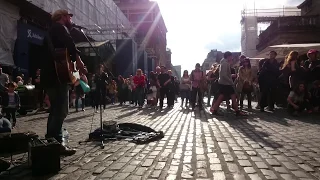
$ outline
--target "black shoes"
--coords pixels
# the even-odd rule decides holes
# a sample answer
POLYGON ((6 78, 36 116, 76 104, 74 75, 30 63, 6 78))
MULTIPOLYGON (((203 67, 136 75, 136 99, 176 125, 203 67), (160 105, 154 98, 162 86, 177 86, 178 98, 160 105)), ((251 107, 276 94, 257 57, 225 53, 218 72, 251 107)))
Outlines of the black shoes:
POLYGON ((68 147, 66 146, 61 145, 60 150, 60 155, 63 156, 71 156, 75 154, 76 152, 76 150, 68 147))

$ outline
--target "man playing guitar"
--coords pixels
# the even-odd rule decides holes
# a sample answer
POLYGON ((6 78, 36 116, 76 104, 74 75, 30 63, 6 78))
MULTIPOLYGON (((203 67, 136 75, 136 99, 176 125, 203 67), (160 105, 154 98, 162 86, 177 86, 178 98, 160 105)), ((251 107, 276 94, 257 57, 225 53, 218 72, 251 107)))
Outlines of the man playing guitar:
MULTIPOLYGON (((72 25, 71 17, 74 15, 65 10, 58 10, 53 13, 52 18, 52 26, 49 31, 49 36, 46 38, 49 52, 42 65, 41 72, 41 84, 48 94, 51 105, 47 125, 47 129, 46 138, 54 138, 62 144, 62 126, 65 119, 68 113, 69 99, 69 95, 68 82, 63 82, 59 80, 57 73, 58 71, 55 64, 55 54, 54 50, 57 49, 66 48, 69 54, 72 61, 75 62, 77 68, 81 71, 85 69, 82 61, 79 56, 80 51, 75 47, 75 44, 70 34, 69 29, 71 29, 72 25)), ((73 155, 76 151, 65 146, 61 145, 60 155, 73 155)), ((69 69, 75 69, 72 62, 69 69)))

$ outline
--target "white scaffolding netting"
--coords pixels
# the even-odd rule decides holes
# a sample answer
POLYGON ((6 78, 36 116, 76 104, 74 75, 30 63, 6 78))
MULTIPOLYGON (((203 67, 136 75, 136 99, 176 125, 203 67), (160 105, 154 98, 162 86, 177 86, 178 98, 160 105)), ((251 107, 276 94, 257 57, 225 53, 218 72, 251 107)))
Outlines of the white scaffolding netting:
POLYGON ((131 27, 131 23, 129 21, 115 3, 111 0, 44 0, 31 0, 31 2, 41 8, 50 13, 52 13, 56 10, 61 9, 66 9, 74 14, 73 21, 77 24, 82 26, 88 28, 88 30, 97 29, 97 30, 101 29, 101 33, 100 31, 91 35, 94 39, 98 41, 111 40, 117 39, 119 32, 128 31, 125 33, 130 34, 131 27))
POLYGON ((14 44, 17 37, 17 20, 20 18, 19 13, 19 8, 10 4, 3 0, 0 0, 0 64, 3 65, 13 66, 14 65, 13 54, 14 44))

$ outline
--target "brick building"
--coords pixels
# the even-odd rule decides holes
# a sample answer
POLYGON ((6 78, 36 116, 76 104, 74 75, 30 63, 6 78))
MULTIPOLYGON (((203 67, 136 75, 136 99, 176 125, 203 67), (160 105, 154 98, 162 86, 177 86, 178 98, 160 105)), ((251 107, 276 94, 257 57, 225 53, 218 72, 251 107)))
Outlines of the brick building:
POLYGON ((166 65, 167 57, 166 47, 167 43, 166 38, 167 29, 162 16, 157 2, 146 0, 114 0, 114 1, 129 20, 135 28, 136 32, 136 41, 140 49, 144 49, 147 51, 149 59, 153 59, 155 61, 154 65, 166 65))
POLYGON ((258 38, 258 42, 255 48, 260 52, 269 46, 273 45, 284 44, 292 44, 315 43, 320 43, 320 17, 319 13, 320 9, 320 1, 316 0, 306 0, 301 4, 297 7, 301 10, 301 16, 287 16, 279 17, 273 20, 268 28, 260 34, 258 38))

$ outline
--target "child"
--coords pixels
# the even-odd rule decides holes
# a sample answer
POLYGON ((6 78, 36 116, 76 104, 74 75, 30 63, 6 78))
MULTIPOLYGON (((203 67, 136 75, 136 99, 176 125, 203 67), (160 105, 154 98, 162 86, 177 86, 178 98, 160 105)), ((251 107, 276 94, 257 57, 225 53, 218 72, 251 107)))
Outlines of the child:
POLYGON ((17 111, 20 107, 20 98, 17 92, 14 91, 17 86, 14 82, 10 82, 9 84, 8 82, 8 92, 4 94, 3 98, 3 102, 4 112, 6 114, 6 118, 10 121, 11 117, 13 121, 12 124, 12 128, 14 128, 16 124, 16 113, 17 111))

